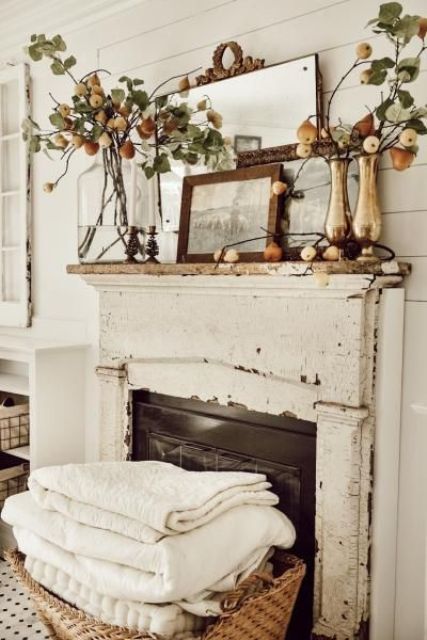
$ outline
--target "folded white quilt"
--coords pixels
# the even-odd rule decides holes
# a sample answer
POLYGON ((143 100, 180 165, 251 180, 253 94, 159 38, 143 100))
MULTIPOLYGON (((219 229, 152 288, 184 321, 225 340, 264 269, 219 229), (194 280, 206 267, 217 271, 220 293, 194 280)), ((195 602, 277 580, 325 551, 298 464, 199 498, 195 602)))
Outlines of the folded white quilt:
POLYGON ((125 626, 131 629, 153 633, 168 637, 174 636, 174 640, 199 637, 197 632, 202 630, 205 626, 205 620, 184 611, 177 604, 153 605, 130 601, 114 599, 87 587, 70 576, 64 571, 55 567, 51 564, 27 555, 24 566, 33 578, 47 589, 91 616, 113 625, 125 626))
POLYGON ((236 506, 252 504, 268 506, 277 504, 279 498, 267 490, 272 486, 266 480, 265 475, 242 472, 202 472, 188 471, 171 464, 154 461, 137 462, 108 462, 88 464, 75 464, 42 468, 32 473, 29 482, 29 488, 34 498, 42 508, 57 511, 81 523, 119 533, 143 542, 155 542, 163 536, 189 531, 214 520, 219 515, 236 506))
POLYGON ((20 531, 29 532, 66 552, 67 570, 61 563, 63 557, 56 553, 57 565, 49 555, 42 556, 30 547, 24 533, 18 538, 19 548, 25 553, 52 563, 87 586, 117 599, 157 603, 175 602, 186 599, 197 602, 211 596, 212 592, 225 592, 233 589, 239 580, 259 566, 272 546, 287 548, 293 545, 296 531, 285 515, 272 507, 244 505, 229 510, 204 526, 179 535, 165 537, 155 544, 142 543, 113 532, 81 524, 59 513, 41 509, 27 491, 7 499, 1 516, 4 520, 20 531))

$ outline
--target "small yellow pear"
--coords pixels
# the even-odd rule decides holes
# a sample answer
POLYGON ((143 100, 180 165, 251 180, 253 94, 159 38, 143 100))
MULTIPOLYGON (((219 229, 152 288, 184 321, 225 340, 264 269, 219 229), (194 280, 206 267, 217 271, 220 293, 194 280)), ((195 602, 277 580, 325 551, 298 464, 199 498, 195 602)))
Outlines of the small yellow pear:
POLYGON ((309 144, 298 143, 296 150, 296 155, 300 158, 308 158, 312 153, 312 146, 309 144))
POLYGON ((234 249, 230 249, 225 252, 225 254, 223 258, 224 262, 231 263, 235 263, 239 261, 240 257, 239 253, 234 249))
POLYGON ((415 154, 410 151, 406 149, 401 149, 397 147, 393 147, 389 150, 392 161, 393 168, 398 171, 403 171, 409 168, 413 162, 415 158, 415 154))
POLYGON ((316 140, 317 136, 317 129, 309 120, 305 120, 297 129, 297 137, 299 142, 303 144, 312 144, 316 140))
POLYGON ((370 57, 372 53, 372 47, 369 43, 365 42, 360 42, 356 47, 356 55, 358 59, 360 59, 364 60, 370 57))
POLYGON ((277 196, 281 195, 287 191, 288 185, 285 183, 281 181, 275 181, 272 185, 271 189, 273 194, 277 196))
POLYGON ((416 131, 412 128, 405 128, 401 133, 399 137, 399 141, 402 146, 407 147, 412 147, 416 144, 418 135, 416 131))
POLYGON ((379 148, 380 144, 380 139, 376 136, 369 136, 364 140, 363 144, 363 148, 365 152, 369 154, 373 154, 377 152, 379 148))
POLYGON ((281 261, 283 254, 283 250, 276 242, 272 241, 267 246, 264 250, 263 255, 265 262, 277 262, 281 261))
POLYGON ((317 255, 317 251, 315 247, 311 246, 306 246, 300 251, 300 256, 303 261, 310 262, 314 260, 315 259, 317 255))
POLYGON ((330 245, 332 246, 327 247, 323 253, 322 256, 323 259, 329 261, 335 261, 339 260, 340 254, 339 248, 334 245, 330 245))

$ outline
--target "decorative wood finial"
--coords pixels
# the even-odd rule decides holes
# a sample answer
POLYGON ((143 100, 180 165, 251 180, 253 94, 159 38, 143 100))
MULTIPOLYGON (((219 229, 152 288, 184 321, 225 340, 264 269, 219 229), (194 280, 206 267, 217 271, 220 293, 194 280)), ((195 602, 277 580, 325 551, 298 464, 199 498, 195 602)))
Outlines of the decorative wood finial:
POLYGON ((213 56, 213 67, 208 68, 204 74, 196 77, 196 82, 198 86, 250 72, 264 67, 265 59, 254 59, 250 56, 243 57, 243 50, 237 42, 233 41, 220 44, 215 50, 213 56), (234 56, 234 61, 229 68, 224 67, 223 60, 224 53, 229 48, 234 56))

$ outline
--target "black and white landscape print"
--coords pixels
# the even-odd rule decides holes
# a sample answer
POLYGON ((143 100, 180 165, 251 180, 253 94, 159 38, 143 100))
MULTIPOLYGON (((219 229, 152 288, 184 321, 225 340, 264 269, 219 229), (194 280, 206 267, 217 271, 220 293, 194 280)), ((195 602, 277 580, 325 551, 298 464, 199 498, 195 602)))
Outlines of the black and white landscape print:
MULTIPOLYGON (((188 254, 212 253, 226 245, 263 235, 262 227, 266 229, 268 222, 271 181, 270 177, 266 177, 242 181, 237 181, 193 186, 189 227, 188 248, 188 254)), ((262 240, 252 241, 238 248, 242 251, 263 251, 266 239, 262 240)))

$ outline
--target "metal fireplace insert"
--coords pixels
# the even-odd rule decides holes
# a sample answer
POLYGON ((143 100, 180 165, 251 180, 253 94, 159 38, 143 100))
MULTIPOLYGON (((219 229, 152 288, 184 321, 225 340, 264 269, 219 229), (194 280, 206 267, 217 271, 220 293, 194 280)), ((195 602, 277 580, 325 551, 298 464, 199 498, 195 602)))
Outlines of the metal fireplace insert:
POLYGON ((312 627, 314 561, 315 549, 315 504, 316 424, 288 416, 279 416, 249 411, 243 408, 234 406, 226 407, 194 399, 188 400, 139 390, 133 392, 132 405, 132 460, 159 460, 175 464, 189 470, 234 470, 265 473, 280 499, 279 507, 294 523, 297 533, 296 543, 292 552, 303 558, 307 565, 307 573, 294 612, 286 640, 309 640, 312 627))

